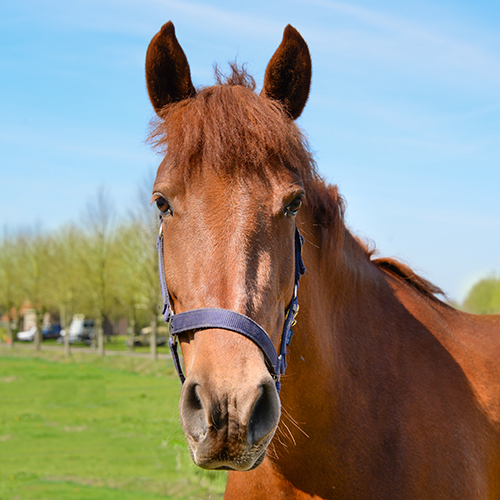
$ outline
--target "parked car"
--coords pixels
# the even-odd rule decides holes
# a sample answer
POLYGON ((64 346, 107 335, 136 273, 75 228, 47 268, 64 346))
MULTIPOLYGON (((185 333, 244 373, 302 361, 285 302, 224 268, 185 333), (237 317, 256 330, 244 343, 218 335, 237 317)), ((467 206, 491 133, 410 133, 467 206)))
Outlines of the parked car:
POLYGON ((33 341, 36 331, 36 326, 32 326, 29 330, 18 332, 16 336, 17 340, 20 341, 26 342, 33 341))
MULTIPOLYGON (((61 326, 57 324, 49 324, 42 327, 42 340, 51 339, 57 339, 60 335, 61 330, 61 326)), ((36 332, 36 326, 32 326, 29 330, 20 332, 17 333, 17 340, 27 342, 34 341, 34 337, 36 332)))
POLYGON ((95 334, 95 321, 92 319, 87 319, 82 315, 75 315, 71 323, 67 332, 63 330, 61 333, 62 337, 57 341, 62 342, 64 341, 63 336, 68 335, 70 345, 71 344, 81 342, 81 343, 90 344, 95 334))
MULTIPOLYGON (((134 337, 134 347, 146 346, 150 346, 151 327, 146 327, 141 329, 141 334, 134 337)), ((165 346, 168 340, 168 329, 164 327, 158 327, 156 341, 157 346, 165 346)), ((130 340, 126 340, 126 345, 130 345, 130 340)))
MULTIPOLYGON (((134 337, 134 347, 147 346, 151 345, 150 344, 150 339, 148 338, 144 338, 143 336, 139 335, 134 337)), ((158 336, 157 339, 157 346, 161 347, 166 345, 167 341, 168 340, 166 336, 158 336)), ((125 344, 129 345, 130 341, 128 339, 125 344)))
POLYGON ((42 327, 42 336, 44 340, 47 339, 56 339, 60 337, 61 335, 61 325, 59 324, 49 324, 42 327))

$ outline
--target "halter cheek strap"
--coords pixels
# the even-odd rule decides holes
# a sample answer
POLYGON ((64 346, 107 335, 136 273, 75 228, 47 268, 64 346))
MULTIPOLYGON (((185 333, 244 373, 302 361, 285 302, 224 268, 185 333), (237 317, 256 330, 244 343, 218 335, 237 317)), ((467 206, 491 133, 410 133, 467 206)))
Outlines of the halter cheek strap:
POLYGON ((180 333, 193 330, 212 329, 224 329, 236 332, 246 337, 255 343, 262 351, 268 369, 276 384, 277 391, 280 392, 280 376, 285 373, 287 348, 293 335, 292 327, 299 309, 297 294, 300 276, 306 272, 302 257, 303 238, 296 227, 295 232, 295 280, 293 296, 285 318, 280 344, 280 350, 278 354, 270 338, 264 329, 249 317, 230 310, 214 308, 197 309, 177 314, 173 314, 165 278, 163 252, 163 242, 162 219, 160 215, 160 230, 157 241, 157 246, 159 261, 159 271, 163 302, 162 313, 165 321, 170 327, 169 345, 177 373, 183 384, 185 380, 177 349, 178 345, 177 338, 180 333))

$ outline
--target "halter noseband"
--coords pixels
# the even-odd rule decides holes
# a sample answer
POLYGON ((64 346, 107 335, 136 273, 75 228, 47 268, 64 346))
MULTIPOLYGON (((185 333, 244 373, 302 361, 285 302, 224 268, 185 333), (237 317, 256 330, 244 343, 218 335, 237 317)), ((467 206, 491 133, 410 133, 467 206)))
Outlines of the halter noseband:
POLYGON ((169 345, 177 373, 183 384, 185 380, 177 349, 178 345, 177 336, 181 333, 192 330, 211 329, 215 328, 233 331, 242 335, 253 341, 263 352, 267 367, 276 384, 277 391, 280 392, 280 377, 285 373, 287 348, 290 343, 293 333, 292 328, 295 324, 295 318, 299 309, 297 294, 300 276, 306 272, 302 257, 303 238, 295 227, 295 280, 293 296, 286 314, 280 345, 279 355, 265 330, 249 317, 231 310, 214 308, 196 309, 177 314, 173 314, 165 278, 163 252, 163 229, 162 218, 160 214, 160 229, 157 242, 160 281, 163 300, 163 307, 162 312, 165 321, 170 327, 169 345))

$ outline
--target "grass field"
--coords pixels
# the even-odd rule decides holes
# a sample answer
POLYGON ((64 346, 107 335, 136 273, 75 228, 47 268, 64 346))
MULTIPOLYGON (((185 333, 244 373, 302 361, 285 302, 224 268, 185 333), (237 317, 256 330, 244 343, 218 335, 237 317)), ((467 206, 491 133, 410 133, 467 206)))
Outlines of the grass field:
POLYGON ((179 421, 178 406, 180 386, 170 363, 118 356, 102 358, 89 354, 74 353, 68 360, 59 352, 45 352, 35 355, 25 349, 0 348, 0 500, 130 500, 222 498, 226 477, 224 473, 209 473, 195 467, 191 462, 179 421))

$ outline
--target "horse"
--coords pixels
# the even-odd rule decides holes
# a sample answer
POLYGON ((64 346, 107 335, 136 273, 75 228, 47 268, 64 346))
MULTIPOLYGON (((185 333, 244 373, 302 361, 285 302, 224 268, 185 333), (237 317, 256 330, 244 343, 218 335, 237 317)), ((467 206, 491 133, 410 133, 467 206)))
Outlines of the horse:
POLYGON ((455 309, 438 297, 441 290, 395 259, 379 258, 345 226, 343 199, 335 186, 324 183, 305 139, 295 122, 308 100, 311 78, 311 60, 307 43, 290 24, 266 69, 262 91, 257 93, 254 79, 234 63, 228 76, 217 73, 215 85, 196 89, 192 82, 188 61, 176 37, 173 24, 168 21, 153 38, 146 53, 147 90, 157 116, 152 123, 150 142, 164 154, 155 179, 152 198, 160 212, 159 256, 165 316, 170 325, 174 359, 183 383, 178 409, 193 461, 204 469, 229 471, 225 499, 500 499, 500 316, 473 316, 455 309), (182 353, 185 375, 175 348, 179 342, 182 353))

